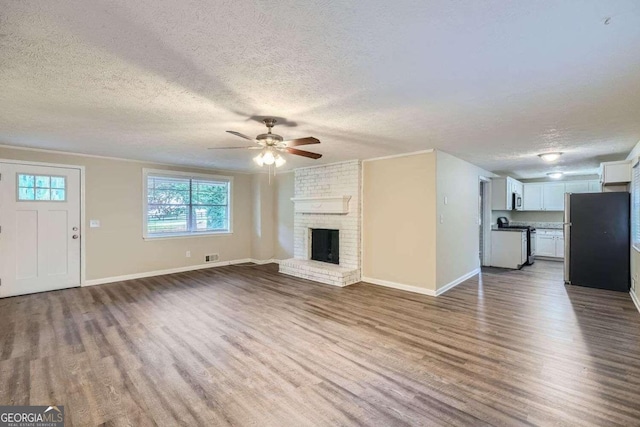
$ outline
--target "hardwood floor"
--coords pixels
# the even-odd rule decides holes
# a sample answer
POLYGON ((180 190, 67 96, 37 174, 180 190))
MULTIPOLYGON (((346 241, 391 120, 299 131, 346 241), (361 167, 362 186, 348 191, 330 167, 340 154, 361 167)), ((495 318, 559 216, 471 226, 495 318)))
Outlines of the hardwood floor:
POLYGON ((436 299, 362 283, 340 289, 278 274, 276 265, 226 267, 0 300, 0 405, 64 404, 68 425, 376 425, 640 425, 640 316, 627 294, 562 285, 562 264, 542 261, 521 271, 487 270, 436 299))

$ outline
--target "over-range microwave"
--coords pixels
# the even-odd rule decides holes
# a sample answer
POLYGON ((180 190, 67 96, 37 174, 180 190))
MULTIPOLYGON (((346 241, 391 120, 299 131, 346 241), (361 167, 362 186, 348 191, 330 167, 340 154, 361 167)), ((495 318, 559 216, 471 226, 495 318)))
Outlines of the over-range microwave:
POLYGON ((519 194, 514 192, 512 196, 512 209, 515 210, 523 210, 523 203, 522 196, 519 194))

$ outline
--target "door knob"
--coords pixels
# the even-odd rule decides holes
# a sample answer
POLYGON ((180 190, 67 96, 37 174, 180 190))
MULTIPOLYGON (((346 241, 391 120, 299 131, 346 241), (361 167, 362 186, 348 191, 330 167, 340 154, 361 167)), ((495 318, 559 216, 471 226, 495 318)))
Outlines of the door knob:
POLYGON ((78 231, 78 227, 73 227, 72 230, 74 231, 78 231))
POLYGON ((79 235, 75 234, 77 235, 73 235, 72 238, 74 239, 78 239, 79 237, 79 235))

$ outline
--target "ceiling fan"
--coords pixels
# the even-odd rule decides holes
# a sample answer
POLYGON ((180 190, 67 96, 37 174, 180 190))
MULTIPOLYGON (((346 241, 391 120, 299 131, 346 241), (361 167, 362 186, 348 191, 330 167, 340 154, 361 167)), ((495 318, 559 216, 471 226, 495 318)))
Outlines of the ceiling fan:
POLYGON ((310 137, 288 140, 283 140, 282 136, 272 133, 272 129, 276 122, 274 118, 266 118, 262 120, 268 129, 267 133, 258 135, 255 139, 238 132, 232 131, 227 132, 258 144, 256 145, 241 147, 213 147, 208 149, 238 149, 261 150, 260 154, 253 159, 260 166, 265 165, 279 167, 285 164, 286 160, 281 155, 281 153, 288 153, 314 159, 319 159, 323 155, 307 151, 297 149, 291 147, 313 144, 318 144, 321 142, 316 138, 310 137))

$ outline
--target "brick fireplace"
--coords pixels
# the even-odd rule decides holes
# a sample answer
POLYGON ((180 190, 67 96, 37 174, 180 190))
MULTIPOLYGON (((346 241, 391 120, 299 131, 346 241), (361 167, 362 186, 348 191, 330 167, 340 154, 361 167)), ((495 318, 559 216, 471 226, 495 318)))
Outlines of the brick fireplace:
POLYGON ((327 165, 300 169, 295 170, 295 192, 292 201, 295 205, 294 230, 294 258, 280 261, 280 272, 294 276, 338 286, 346 286, 360 281, 361 273, 361 250, 360 246, 361 218, 360 193, 361 189, 361 164, 358 160, 327 165), (314 229, 338 231, 334 234, 339 240, 339 264, 312 260, 312 234, 314 229))

